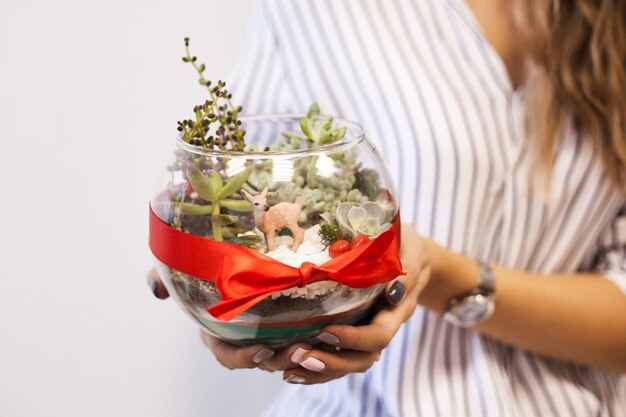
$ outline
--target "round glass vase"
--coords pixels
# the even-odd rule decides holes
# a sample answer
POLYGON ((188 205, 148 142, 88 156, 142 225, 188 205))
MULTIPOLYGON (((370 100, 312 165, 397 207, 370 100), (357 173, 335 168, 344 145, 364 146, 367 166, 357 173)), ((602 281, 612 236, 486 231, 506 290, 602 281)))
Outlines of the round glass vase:
MULTIPOLYGON (((300 115, 259 115, 240 118, 246 141, 253 146, 246 152, 213 150, 191 145, 178 136, 172 163, 166 167, 156 195, 151 201, 151 210, 164 223, 180 231, 208 239, 247 247, 296 268, 303 262, 322 264, 330 259, 328 246, 320 229, 323 224, 332 226, 329 230, 342 233, 348 239, 364 234, 369 241, 390 228, 398 214, 398 203, 385 163, 368 140, 362 126, 339 118, 334 120, 334 125, 346 127, 346 136, 335 142, 319 146, 303 139, 300 144, 285 139, 283 132, 300 132, 300 115), (267 236, 259 225, 269 223, 266 219, 275 207, 293 209, 294 205, 301 206, 293 220, 277 224, 273 241, 275 249, 268 253, 267 236), (302 242, 294 252, 294 239, 299 233, 297 229, 303 232, 302 242), (206 186, 212 187, 212 194, 207 198, 206 186), (263 195, 265 205, 259 207, 259 199, 263 195)), ((155 258, 157 271, 170 294, 188 315, 209 333, 232 344, 245 345, 261 343, 281 347, 298 342, 317 343, 315 338, 323 327, 333 324, 355 324, 365 319, 383 288, 382 284, 359 289, 351 288, 330 280, 324 280, 276 292, 229 320, 219 320, 206 310, 223 300, 213 280, 188 275, 169 266, 155 258)))

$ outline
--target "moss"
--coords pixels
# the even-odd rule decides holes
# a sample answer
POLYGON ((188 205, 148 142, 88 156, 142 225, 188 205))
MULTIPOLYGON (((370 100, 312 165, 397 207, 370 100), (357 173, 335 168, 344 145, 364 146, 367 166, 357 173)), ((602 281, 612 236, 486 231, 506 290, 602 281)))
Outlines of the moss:
POLYGON ((330 224, 322 224, 318 233, 319 237, 320 235, 321 242, 325 247, 329 247, 333 242, 340 240, 345 240, 349 241, 351 240, 350 236, 345 235, 339 226, 330 224))

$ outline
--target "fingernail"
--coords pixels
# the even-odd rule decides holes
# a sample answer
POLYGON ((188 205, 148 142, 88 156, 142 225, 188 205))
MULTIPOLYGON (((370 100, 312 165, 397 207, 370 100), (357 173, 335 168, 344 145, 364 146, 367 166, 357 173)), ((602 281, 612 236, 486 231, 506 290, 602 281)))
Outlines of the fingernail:
POLYGON ((266 348, 262 348, 254 355, 252 359, 254 363, 259 364, 264 362, 272 357, 275 353, 274 351, 266 348))
POLYGON ((284 379, 284 381, 289 383, 296 384, 301 384, 305 382, 305 378, 302 376, 294 374, 293 374, 288 377, 284 379))
POLYGON ((302 348, 297 348, 292 355, 290 359, 294 363, 299 364, 302 359, 309 351, 302 348))
POLYGON ((158 283, 155 281, 157 280, 153 280, 150 285, 151 290, 156 298, 160 298, 158 296, 158 283))
POLYGON ((396 281, 391 287, 388 292, 388 296, 391 301, 392 301, 393 305, 395 305, 399 303, 403 297, 405 292, 405 288, 404 284, 400 281, 396 281))
POLYGON ((317 372, 321 371, 325 368, 325 364, 321 361, 313 357, 309 357, 304 361, 300 363, 300 367, 301 366, 311 371, 317 372))
POLYGON ((337 345, 340 343, 340 339, 336 336, 332 334, 327 332, 322 332, 324 333, 319 334, 316 338, 322 342, 325 343, 332 345, 337 345))

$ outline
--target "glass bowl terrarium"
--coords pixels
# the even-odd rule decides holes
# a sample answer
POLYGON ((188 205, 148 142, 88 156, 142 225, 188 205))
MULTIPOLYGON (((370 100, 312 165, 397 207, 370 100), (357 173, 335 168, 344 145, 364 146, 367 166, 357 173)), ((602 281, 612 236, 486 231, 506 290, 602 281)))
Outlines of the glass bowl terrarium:
MULTIPOLYGON (((238 116, 241 108, 232 106, 223 82, 209 89, 211 99, 194 109, 195 119, 181 121, 173 161, 164 171, 158 192, 150 203, 150 247, 155 256, 157 270, 168 291, 189 315, 214 336, 237 345, 264 343, 279 347, 302 341, 313 343, 322 328, 331 324, 356 324, 368 314, 385 284, 402 272, 398 256, 400 226, 397 201, 383 161, 366 138, 364 130, 356 123, 321 115, 316 104, 303 116, 279 115, 238 116)), ((211 84, 202 77, 202 69, 187 55, 200 74, 202 84, 211 84)))

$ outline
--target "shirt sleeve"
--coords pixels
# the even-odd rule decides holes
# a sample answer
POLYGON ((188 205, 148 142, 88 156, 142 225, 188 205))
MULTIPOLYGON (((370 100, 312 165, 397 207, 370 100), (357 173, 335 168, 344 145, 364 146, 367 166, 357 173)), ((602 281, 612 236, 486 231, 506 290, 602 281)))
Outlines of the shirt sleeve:
POLYGON ((228 80, 227 88, 233 95, 233 103, 243 106, 242 114, 247 115, 265 113, 294 113, 291 96, 288 92, 288 83, 286 67, 280 45, 271 21, 268 2, 264 0, 259 0, 255 6, 242 52, 234 70, 228 80))
POLYGON ((617 217, 606 231, 600 236, 600 250, 596 260, 596 271, 601 273, 616 284, 626 295, 626 204, 624 204, 618 213, 617 217))

